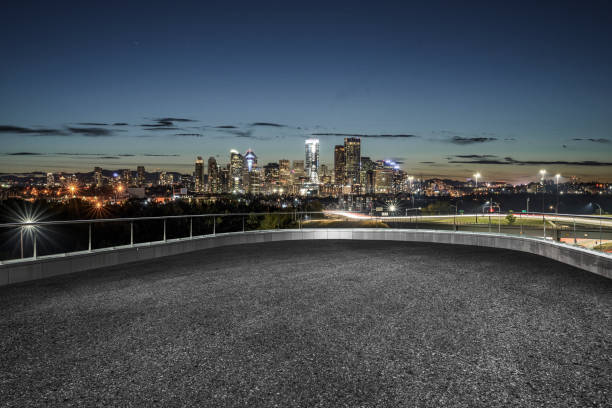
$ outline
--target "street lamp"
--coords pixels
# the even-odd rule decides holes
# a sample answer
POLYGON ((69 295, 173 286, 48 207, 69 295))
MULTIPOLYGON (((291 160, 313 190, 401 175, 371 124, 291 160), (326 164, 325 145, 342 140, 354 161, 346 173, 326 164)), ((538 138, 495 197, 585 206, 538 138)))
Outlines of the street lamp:
POLYGON ((410 194, 411 198, 412 208, 414 208, 414 199, 413 192, 412 183, 414 179, 414 177, 413 176, 409 176, 408 178, 410 186, 410 194))
POLYGON ((547 173, 545 169, 541 169, 539 172, 541 177, 542 191, 542 213, 546 212, 545 211, 544 202, 544 196, 545 184, 544 186, 545 177, 546 173, 547 173))
POLYGON ((454 207, 455 208, 455 212, 453 220, 454 222, 455 230, 456 228, 456 218, 458 210, 458 209, 457 205, 450 204, 450 207, 454 207))
POLYGON ((556 212, 558 215, 559 203, 559 180, 561 176, 560 172, 555 175, 556 183, 556 192, 557 194, 556 212))
POLYGON ((595 204, 599 209, 599 213, 600 217, 599 222, 600 220, 600 224, 599 233, 600 231, 599 237, 600 235, 599 244, 601 247, 602 243, 602 218, 601 220, 602 214, 602 207, 597 203, 592 203, 595 204))
POLYGON ((477 190, 478 186, 478 180, 481 176, 482 175, 478 172, 473 175, 473 176, 475 179, 475 187, 477 190))

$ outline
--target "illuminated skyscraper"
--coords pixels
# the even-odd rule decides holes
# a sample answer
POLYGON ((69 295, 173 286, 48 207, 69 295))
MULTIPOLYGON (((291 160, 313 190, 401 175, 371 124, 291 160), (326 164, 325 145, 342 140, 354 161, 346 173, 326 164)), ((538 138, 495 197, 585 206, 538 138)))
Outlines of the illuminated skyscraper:
POLYGON ((345 161, 346 169, 346 183, 351 186, 360 184, 360 176, 361 142, 359 138, 345 138, 344 142, 346 162, 345 161))
POLYGON ((319 139, 307 139, 305 142, 305 170, 307 178, 309 183, 315 184, 319 184, 319 178, 318 174, 319 168, 319 139))
POLYGON ((52 172, 48 172, 47 174, 46 181, 47 179, 46 183, 47 187, 53 187, 55 184, 54 176, 52 172))
POLYGON ((211 193, 215 194, 221 192, 219 177, 219 169, 215 158, 211 156, 208 160, 208 177, 209 189, 211 193))
POLYGON ((336 145, 334 151, 334 182, 337 186, 341 186, 345 184, 346 164, 346 158, 345 149, 344 145, 336 145))
POLYGON ((194 175, 195 187, 195 191, 198 192, 203 192, 204 190, 204 173, 203 160, 201 156, 198 156, 195 162, 195 170, 194 175))
POLYGON ((230 152, 230 160, 229 167, 230 165, 229 173, 230 179, 229 183, 231 188, 231 192, 237 193, 242 191, 242 176, 243 160, 243 156, 237 151, 232 149, 230 152))
POLYGON ((285 186, 289 184, 290 182, 291 173, 290 166, 290 161, 285 159, 281 159, 280 161, 279 159, 279 180, 280 184, 285 186))
POLYGON ((124 169, 122 172, 122 178, 125 185, 130 185, 131 183, 131 171, 128 169, 124 169))
POLYGON ((137 166, 137 178, 138 186, 143 186, 145 182, 145 176, 146 178, 145 171, 145 167, 143 166, 137 166))
POLYGON ((98 187, 102 187, 103 185, 102 168, 100 167, 95 167, 94 170, 94 181, 96 186, 98 187))

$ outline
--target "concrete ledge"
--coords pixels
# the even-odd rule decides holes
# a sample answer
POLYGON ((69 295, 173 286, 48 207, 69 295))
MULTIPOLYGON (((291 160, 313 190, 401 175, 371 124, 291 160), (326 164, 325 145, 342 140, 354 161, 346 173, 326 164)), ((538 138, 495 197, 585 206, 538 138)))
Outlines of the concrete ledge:
POLYGON ((239 232, 172 240, 165 242, 156 242, 96 250, 91 252, 82 252, 47 256, 36 259, 13 260, 0 263, 0 286, 105 267, 230 245, 292 240, 332 239, 337 240, 381 240, 451 244, 507 249, 535 254, 548 258, 612 279, 612 256, 578 247, 534 238, 499 234, 426 230, 380 229, 304 229, 302 230, 279 230, 239 232))

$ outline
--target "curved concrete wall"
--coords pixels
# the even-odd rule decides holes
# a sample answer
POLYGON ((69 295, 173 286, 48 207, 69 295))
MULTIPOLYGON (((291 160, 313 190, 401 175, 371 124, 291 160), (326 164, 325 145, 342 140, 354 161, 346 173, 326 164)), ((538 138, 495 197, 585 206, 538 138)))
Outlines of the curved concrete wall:
POLYGON ((35 260, 29 259, 4 262, 0 264, 0 286, 10 284, 99 268, 223 246, 273 241, 330 239, 375 240, 383 240, 453 244, 500 248, 531 253, 549 258, 612 279, 612 256, 560 243, 525 237, 482 233, 423 230, 379 229, 303 229, 301 230, 284 230, 240 232, 181 239, 119 247, 102 249, 93 251, 41 257, 35 260))

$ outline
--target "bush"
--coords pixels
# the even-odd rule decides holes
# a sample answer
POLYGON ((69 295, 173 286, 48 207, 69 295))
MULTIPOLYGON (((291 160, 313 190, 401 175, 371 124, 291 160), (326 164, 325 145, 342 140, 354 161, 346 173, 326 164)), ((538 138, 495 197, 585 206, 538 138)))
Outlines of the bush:
POLYGON ((516 217, 514 215, 512 211, 510 211, 508 215, 505 217, 509 225, 513 225, 516 221, 516 217))

